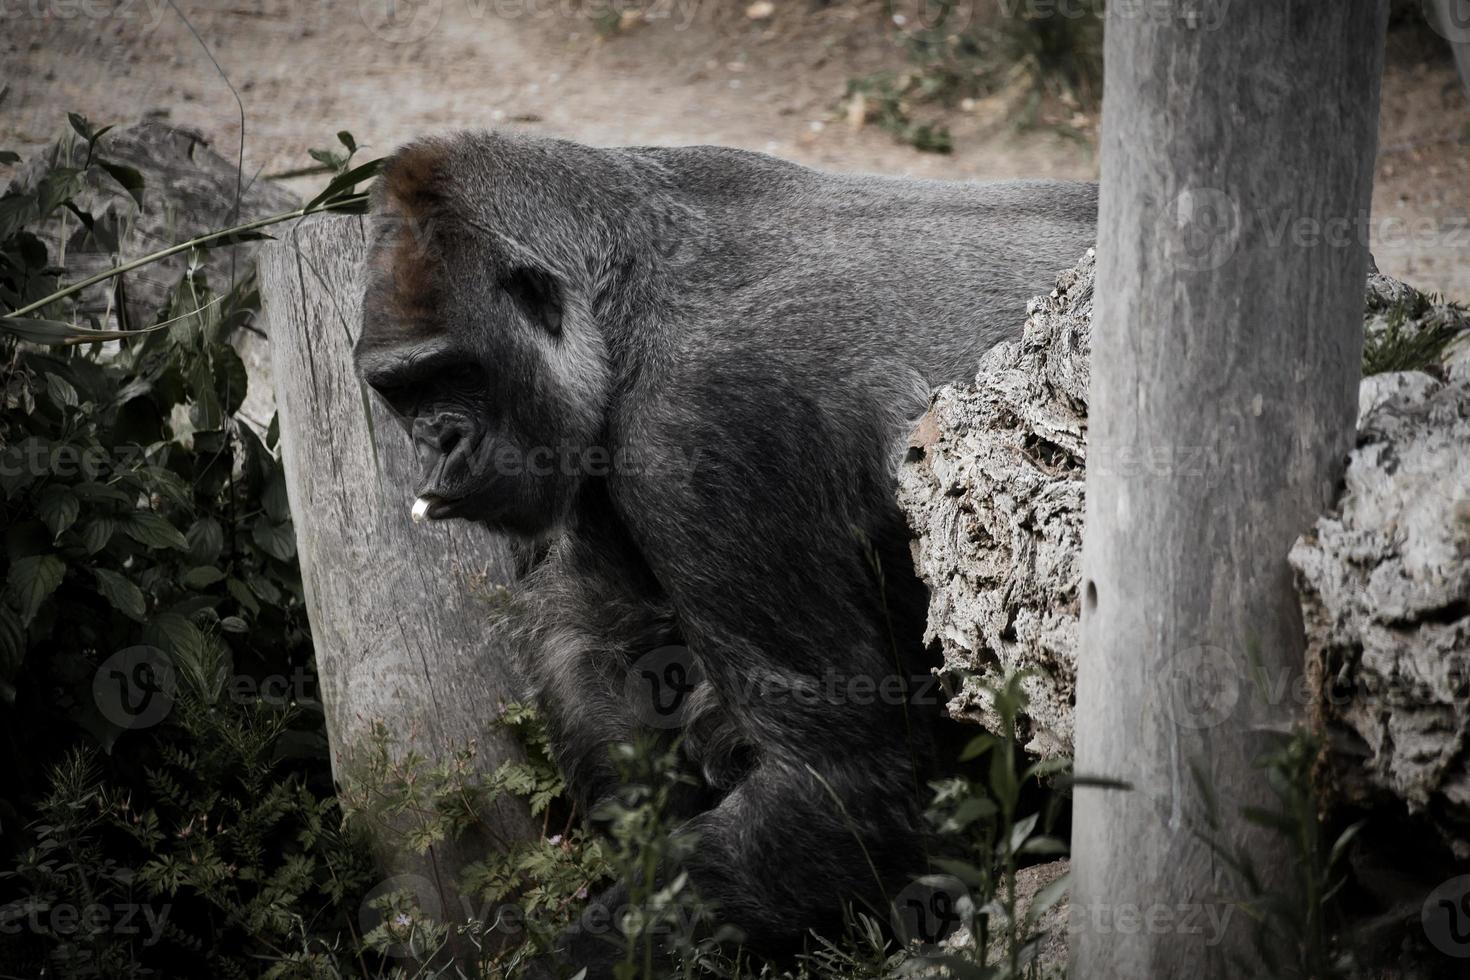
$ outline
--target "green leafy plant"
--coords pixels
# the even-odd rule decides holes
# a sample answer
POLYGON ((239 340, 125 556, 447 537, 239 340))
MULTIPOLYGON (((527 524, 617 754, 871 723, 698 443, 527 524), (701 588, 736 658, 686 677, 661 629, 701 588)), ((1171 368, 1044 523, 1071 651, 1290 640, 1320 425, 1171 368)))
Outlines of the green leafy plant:
POLYGON ((379 951, 409 941, 389 925, 396 919, 422 930, 413 940, 429 951, 459 939, 488 950, 482 964, 485 976, 513 976, 520 965, 546 950, 559 932, 569 925, 592 890, 607 884, 611 870, 600 842, 582 826, 576 811, 565 798, 565 783, 554 763, 544 726, 531 706, 515 703, 505 706, 496 720, 526 749, 526 761, 505 761, 489 774, 482 772, 474 746, 466 746, 435 763, 416 752, 396 753, 390 731, 376 726, 364 757, 354 764, 355 776, 344 785, 342 799, 349 824, 371 829, 375 839, 398 839, 403 847, 420 853, 443 841, 458 841, 474 827, 493 840, 496 828, 483 826, 482 818, 503 796, 523 801, 542 822, 542 836, 530 841, 509 843, 463 869, 461 890, 489 912, 511 904, 526 931, 521 942, 506 950, 485 939, 497 923, 493 920, 451 924, 433 921, 420 912, 408 913, 405 904, 412 896, 383 896, 385 925, 364 940, 379 951))
MULTIPOLYGON (((141 202, 144 178, 107 158, 107 131, 72 115, 77 142, 35 184, 0 197, 0 337, 0 520, 5 527, 0 611, 0 748, 12 762, 0 805, 0 919, 21 918, 16 970, 62 975, 308 975, 316 946, 350 946, 358 892, 369 883, 370 866, 363 848, 343 829, 333 793, 289 510, 273 424, 263 432, 239 415, 249 380, 230 340, 257 315, 259 301, 248 273, 220 289, 208 280, 197 250, 239 240, 240 229, 214 234, 74 282, 48 240, 116 253, 118 226, 77 203, 86 177, 112 180, 141 202), (109 330, 85 322, 76 299, 85 288, 174 253, 191 256, 154 322, 109 330), (123 927, 118 916, 158 910, 156 932, 123 927)), ((332 181, 336 189, 305 210, 349 206, 350 182, 332 181)))
POLYGON ((1349 879, 1346 863, 1352 844, 1365 824, 1356 821, 1334 836, 1327 833, 1312 773, 1324 748, 1321 738, 1304 728, 1271 735, 1274 745, 1256 761, 1274 800, 1273 806, 1241 808, 1244 819, 1273 833, 1289 844, 1291 859, 1285 888, 1268 884, 1249 849, 1224 847, 1220 801, 1196 767, 1192 773, 1206 803, 1206 827, 1199 833, 1232 874, 1240 890, 1239 905, 1252 919, 1252 946, 1260 966, 1241 964, 1262 977, 1330 979, 1354 977, 1355 959, 1340 937, 1341 921, 1335 901, 1349 879))
POLYGON ((0 332, 31 343, 58 347, 137 339, 135 334, 162 330, 179 321, 169 320, 136 330, 107 330, 77 323, 68 302, 86 289, 178 254, 200 249, 225 246, 267 237, 261 229, 316 213, 365 213, 369 196, 357 186, 379 174, 383 160, 379 159, 348 167, 356 146, 349 133, 338 134, 349 154, 329 156, 330 162, 345 169, 335 173, 325 188, 303 206, 253 220, 163 248, 62 286, 58 268, 46 266, 44 247, 36 236, 23 230, 27 224, 49 221, 60 207, 70 211, 94 235, 98 219, 80 210, 72 201, 81 188, 83 175, 92 167, 103 169, 141 203, 142 176, 134 169, 107 161, 97 150, 109 127, 93 131, 84 118, 72 113, 72 125, 86 142, 85 155, 78 165, 52 168, 31 191, 9 192, 0 200, 0 241, 14 242, 20 278, 11 282, 15 292, 1 295, 8 312, 0 316, 0 332))
POLYGON ((1367 329, 1364 336, 1363 376, 1400 371, 1440 371, 1448 349, 1455 343, 1463 343, 1470 334, 1470 313, 1460 304, 1446 301, 1441 297, 1405 287, 1405 294, 1391 301, 1374 290, 1369 292, 1367 329))
POLYGON ((1000 729, 975 736, 961 755, 962 761, 984 761, 987 772, 983 785, 961 775, 937 781, 929 818, 939 835, 959 843, 961 856, 936 859, 936 865, 965 884, 970 914, 963 916, 971 935, 967 954, 940 957, 959 976, 982 976, 1006 980, 1040 976, 1035 957, 1044 936, 1037 928, 1043 914, 1067 894, 1071 878, 1064 874, 1043 888, 1022 911, 1017 900, 1017 874, 1023 864, 1066 856, 1067 844, 1051 833, 1062 797, 1053 791, 1036 811, 1021 813, 1025 788, 1068 774, 1071 760, 1057 759, 1025 764, 1017 723, 1028 703, 1022 685, 1026 673, 1020 671, 989 687, 1000 729))

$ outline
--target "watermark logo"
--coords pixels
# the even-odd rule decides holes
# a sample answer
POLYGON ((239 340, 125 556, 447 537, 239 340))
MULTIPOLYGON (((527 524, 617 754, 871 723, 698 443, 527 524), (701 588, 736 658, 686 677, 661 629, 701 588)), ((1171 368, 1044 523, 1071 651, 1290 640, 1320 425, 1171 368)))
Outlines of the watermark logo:
POLYGON ((134 903, 107 904, 94 902, 81 906, 68 903, 53 903, 38 901, 16 901, 0 907, 0 935, 17 935, 24 932, 81 943, 103 934, 140 938, 141 945, 145 948, 156 945, 162 937, 172 910, 172 904, 157 906, 134 903))
POLYGON ((1072 935, 1165 935, 1196 937, 1196 941, 1210 948, 1218 946, 1225 938, 1236 907, 1230 904, 1168 903, 1157 902, 1144 904, 1125 902, 1119 903, 1070 904, 1068 911, 1068 932, 1072 935))
POLYGON ((1454 44, 1470 44, 1470 0, 1423 0, 1423 11, 1427 22, 1434 30, 1447 40, 1454 44))
POLYGON ((1232 258, 1238 246, 1242 223, 1241 206, 1228 194, 1215 188, 1190 188, 1179 194, 1160 217, 1160 232, 1166 244, 1166 258, 1177 267, 1189 271, 1207 271, 1220 268, 1232 258))
POLYGON ((151 646, 135 646, 118 651, 101 664, 93 679, 93 698, 101 714, 122 729, 139 729, 159 724, 173 708, 177 686, 177 677, 173 663, 163 651, 151 646))
POLYGON ((1443 882, 1428 895, 1421 909, 1421 922, 1428 939, 1436 949, 1448 956, 1458 958, 1470 958, 1470 875, 1461 875, 1443 882))
POLYGON ((624 695, 639 721, 651 728, 668 730, 681 727, 686 722, 688 701, 704 679, 688 647, 673 645, 655 649, 637 659, 631 666, 625 679, 624 695))
POLYGON ((969 921, 973 913, 972 904, 966 887, 958 878, 948 875, 927 875, 914 880, 896 896, 891 907, 891 923, 896 935, 908 949, 917 949, 920 955, 934 955, 940 952, 942 943, 969 921))
POLYGON ((358 0, 358 9, 361 20, 373 34, 384 41, 394 44, 411 43, 423 40, 437 27, 443 13, 443 0, 358 0))
POLYGON ((1224 648, 1210 645, 1199 645, 1182 650, 1171 659, 1154 679, 1152 697, 1153 704, 1177 727, 1191 729, 1203 729, 1216 726, 1228 718, 1240 700, 1241 690, 1241 669, 1235 658, 1224 648))

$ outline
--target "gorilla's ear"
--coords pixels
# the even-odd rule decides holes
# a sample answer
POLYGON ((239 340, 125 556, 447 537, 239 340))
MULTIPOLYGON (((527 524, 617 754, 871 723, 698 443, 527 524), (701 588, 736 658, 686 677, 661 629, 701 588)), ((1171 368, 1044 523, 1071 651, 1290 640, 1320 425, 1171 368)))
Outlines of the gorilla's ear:
POLYGON ((563 301, 560 285, 551 273, 529 266, 520 266, 510 270, 501 278, 501 285, 526 316, 534 323, 553 337, 559 337, 562 329, 563 301))

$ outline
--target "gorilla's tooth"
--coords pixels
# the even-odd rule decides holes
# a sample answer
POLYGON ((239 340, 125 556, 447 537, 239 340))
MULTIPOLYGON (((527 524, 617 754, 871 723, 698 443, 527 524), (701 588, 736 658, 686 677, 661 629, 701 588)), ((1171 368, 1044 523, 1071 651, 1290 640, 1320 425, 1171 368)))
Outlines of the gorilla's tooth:
POLYGON ((431 498, 427 497, 418 497, 414 502, 411 513, 412 520, 416 523, 420 523, 427 519, 429 509, 432 502, 431 498))

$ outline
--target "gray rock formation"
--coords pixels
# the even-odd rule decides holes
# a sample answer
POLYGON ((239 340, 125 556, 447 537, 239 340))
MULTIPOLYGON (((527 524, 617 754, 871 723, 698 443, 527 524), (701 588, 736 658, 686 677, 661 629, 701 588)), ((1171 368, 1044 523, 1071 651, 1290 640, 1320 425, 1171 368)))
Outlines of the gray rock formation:
POLYGON ((1093 272, 1091 252, 1076 268, 1061 275, 1052 294, 1031 300, 1022 339, 997 345, 981 359, 977 385, 941 390, 917 430, 900 477, 900 501, 916 533, 915 564, 931 591, 927 639, 941 641, 948 668, 966 673, 967 680, 949 706, 950 714, 994 727, 998 723, 986 688, 1017 669, 1034 672, 1022 683, 1030 701, 1027 749, 1043 757, 1071 755, 1077 631, 1093 272))
MULTIPOLYGON (((1470 437, 1470 320, 1463 311, 1375 272, 1368 281, 1365 361, 1376 373, 1362 382, 1358 445, 1350 459, 1340 504, 1299 541, 1289 557, 1297 572, 1307 636, 1313 714, 1331 737, 1330 772, 1339 791, 1357 802, 1386 795, 1429 817, 1460 856, 1470 857, 1470 437)), ((931 590, 928 636, 942 644, 947 668, 968 676, 948 707, 953 716, 996 725, 986 687, 1013 671, 1030 670, 1024 685, 1031 702, 1024 735, 1029 750, 1042 757, 1071 755, 1086 443, 1093 257, 1061 275, 1052 294, 1032 300, 1021 340, 1000 345, 982 358, 976 385, 941 390, 916 430, 900 479, 900 501, 916 534, 914 563, 931 590)))
POLYGON ((1325 515, 1292 549, 1308 640, 1308 671, 1315 717, 1334 738, 1327 762, 1334 788, 1354 802, 1367 803, 1387 794, 1434 822, 1460 858, 1470 858, 1470 616, 1470 379, 1445 381, 1420 371, 1372 375, 1361 386, 1358 443, 1349 460, 1345 490, 1336 512, 1325 515))

